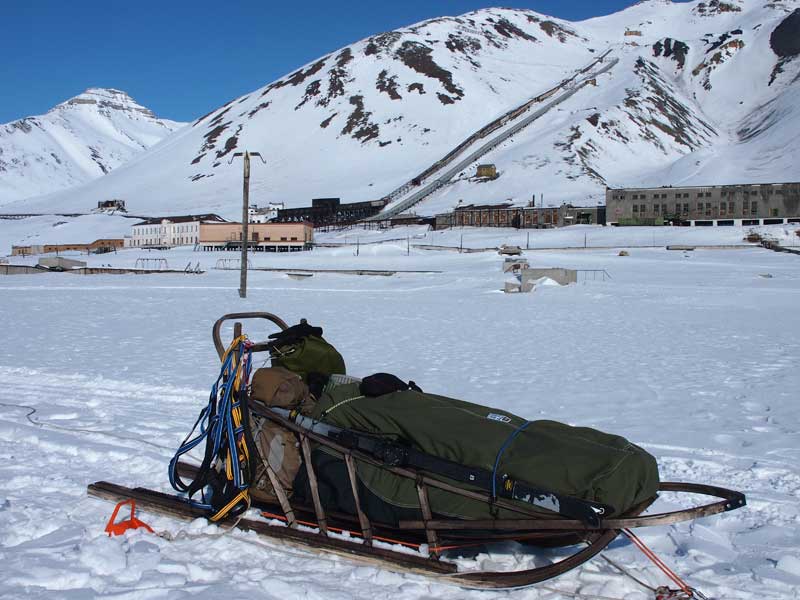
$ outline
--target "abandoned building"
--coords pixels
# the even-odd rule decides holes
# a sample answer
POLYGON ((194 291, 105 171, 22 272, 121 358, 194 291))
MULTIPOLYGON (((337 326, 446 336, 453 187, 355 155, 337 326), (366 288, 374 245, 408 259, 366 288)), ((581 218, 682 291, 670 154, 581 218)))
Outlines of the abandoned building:
POLYGON ((476 177, 480 178, 495 179, 499 176, 495 164, 478 164, 476 170, 476 177))
POLYGON ((277 222, 310 222, 314 227, 329 226, 344 226, 351 225, 361 220, 377 214, 387 203, 383 200, 367 201, 352 203, 341 203, 340 198, 317 198, 312 200, 312 206, 306 207, 283 209, 278 210, 277 222))
POLYGON ((105 211, 112 212, 116 211, 127 212, 126 208, 126 204, 124 200, 118 199, 111 199, 107 200, 98 202, 96 211, 105 211))
POLYGON ((800 183, 771 183, 734 185, 606 189, 607 220, 610 225, 684 225, 704 226, 763 225, 789 223, 800 223, 800 183))
POLYGON ((564 204, 558 207, 529 207, 513 206, 509 203, 492 205, 466 205, 457 207, 453 212, 435 215, 435 229, 441 229, 457 226, 535 228, 550 228, 578 224, 605 224, 605 206, 587 207, 576 207, 569 204, 564 204))
POLYGON ((94 253, 98 254, 110 252, 123 248, 124 240, 119 238, 105 238, 86 243, 45 244, 39 245, 12 245, 12 250, 11 254, 14 256, 20 256, 68 252, 77 252, 89 254, 94 253))

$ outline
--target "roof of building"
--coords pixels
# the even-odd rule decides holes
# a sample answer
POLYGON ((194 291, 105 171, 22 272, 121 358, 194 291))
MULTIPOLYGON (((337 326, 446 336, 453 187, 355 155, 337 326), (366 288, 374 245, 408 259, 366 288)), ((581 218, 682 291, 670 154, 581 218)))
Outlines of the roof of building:
POLYGON ((694 185, 681 186, 681 185, 672 186, 646 187, 629 187, 607 188, 608 191, 644 191, 667 190, 671 189, 680 190, 684 190, 718 188, 745 187, 774 186, 795 186, 800 185, 800 182, 775 182, 771 183, 746 183, 724 184, 694 185))
POLYGON ((211 213, 207 214, 193 215, 166 216, 149 218, 135 224, 134 226, 145 225, 160 225, 164 220, 174 223, 182 223, 200 221, 227 222, 226 220, 218 215, 211 213))
POLYGON ((495 204, 473 205, 475 204, 457 206, 455 210, 484 210, 503 209, 507 209, 512 208, 512 203, 504 203, 502 204, 495 204))

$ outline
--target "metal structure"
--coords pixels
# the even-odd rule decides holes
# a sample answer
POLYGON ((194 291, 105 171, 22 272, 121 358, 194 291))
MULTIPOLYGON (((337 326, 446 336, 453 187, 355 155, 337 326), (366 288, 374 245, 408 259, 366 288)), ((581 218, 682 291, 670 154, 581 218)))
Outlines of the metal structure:
POLYGON ((409 195, 395 204, 391 204, 377 215, 367 221, 381 221, 404 212, 448 183, 451 179, 470 165, 526 127, 553 108, 573 95, 585 86, 596 80, 597 76, 611 70, 620 60, 612 57, 604 66, 593 72, 589 72, 599 63, 604 62, 611 50, 609 49, 588 65, 552 88, 510 111, 474 134, 421 174, 390 193, 383 199, 393 202, 413 189, 422 185, 424 180, 428 180, 427 184, 417 191, 409 195), (513 121, 514 124, 487 141, 463 158, 455 162, 471 146, 513 121), (533 105, 550 97, 560 91, 564 92, 529 115, 522 117, 533 105), (454 161, 454 166, 443 170, 454 161))
MULTIPOLYGON (((214 269, 219 270, 241 270, 241 259, 233 259, 223 258, 217 260, 214 269)), ((248 258, 247 260, 246 265, 246 269, 252 269, 252 265, 248 258)))
POLYGON ((154 270, 165 270, 169 269, 168 261, 164 258, 148 258, 137 258, 134 267, 135 269, 154 270))

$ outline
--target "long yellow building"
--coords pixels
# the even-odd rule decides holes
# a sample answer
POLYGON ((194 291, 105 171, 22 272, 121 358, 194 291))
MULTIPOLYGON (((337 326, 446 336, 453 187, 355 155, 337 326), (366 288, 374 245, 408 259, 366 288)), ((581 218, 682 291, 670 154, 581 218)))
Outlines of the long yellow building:
MULTIPOLYGON (((295 222, 291 223, 248 223, 248 247, 257 251, 290 251, 311 250, 313 243, 313 226, 307 222, 295 222)), ((198 244, 201 249, 206 251, 219 250, 232 250, 241 249, 242 243, 242 223, 200 223, 198 244)))

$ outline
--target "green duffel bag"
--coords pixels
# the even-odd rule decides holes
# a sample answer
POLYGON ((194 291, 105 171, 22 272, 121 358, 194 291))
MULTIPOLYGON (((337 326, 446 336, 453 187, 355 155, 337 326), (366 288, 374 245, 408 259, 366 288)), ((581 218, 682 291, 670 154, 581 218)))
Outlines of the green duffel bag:
POLYGON ((274 341, 270 350, 272 366, 285 368, 299 375, 308 383, 308 373, 316 373, 326 376, 334 374, 346 374, 345 363, 340 353, 322 337, 322 329, 318 327, 312 327, 302 319, 301 323, 279 333, 270 336, 274 341))
MULTIPOLYGON (((553 421, 543 420, 529 422, 509 412, 441 396, 412 390, 398 391, 376 397, 362 396, 358 383, 328 387, 308 416, 341 428, 372 434, 410 446, 422 452, 461 464, 491 471, 498 460, 497 472, 552 492, 610 505, 616 516, 656 495, 659 483, 657 464, 653 456, 622 437, 583 427, 575 427, 553 421)), ((419 503, 414 481, 393 474, 385 469, 358 461, 357 468, 360 481, 372 495, 401 510, 416 509, 419 503)), ((505 510, 495 511, 487 504, 435 488, 428 488, 433 513, 464 519, 519 518, 517 513, 505 510)), ((559 517, 553 512, 542 510, 542 517, 559 517)), ((325 480, 326 474, 317 472, 320 478, 325 480)))

